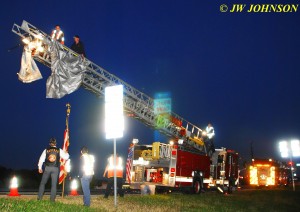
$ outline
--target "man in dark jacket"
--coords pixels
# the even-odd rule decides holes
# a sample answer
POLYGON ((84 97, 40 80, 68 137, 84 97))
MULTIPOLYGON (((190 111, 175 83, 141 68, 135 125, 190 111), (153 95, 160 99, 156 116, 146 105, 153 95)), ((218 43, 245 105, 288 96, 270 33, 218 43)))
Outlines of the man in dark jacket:
POLYGON ((80 37, 77 35, 75 35, 74 38, 74 42, 71 47, 72 50, 82 56, 82 57, 86 57, 84 46, 82 41, 80 41, 80 37))
POLYGON ((45 188, 45 184, 46 184, 50 176, 51 176, 51 190, 50 201, 55 201, 56 195, 58 177, 60 164, 60 158, 62 158, 66 160, 69 158, 69 154, 56 146, 56 140, 55 138, 51 138, 49 142, 49 147, 44 150, 41 155, 39 161, 38 165, 38 169, 39 173, 43 173, 42 179, 40 183, 38 195, 38 200, 41 200, 43 196, 45 188), (44 173, 42 168, 43 162, 45 166, 45 168, 44 173))

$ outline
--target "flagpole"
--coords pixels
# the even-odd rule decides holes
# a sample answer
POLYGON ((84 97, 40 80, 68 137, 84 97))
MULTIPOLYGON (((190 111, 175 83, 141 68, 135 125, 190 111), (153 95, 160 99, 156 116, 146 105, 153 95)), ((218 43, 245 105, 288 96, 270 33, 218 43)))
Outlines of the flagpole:
POLYGON ((65 179, 63 180, 62 191, 62 198, 64 198, 64 191, 65 179))
MULTIPOLYGON (((70 110, 71 106, 68 102, 66 105, 67 108, 66 113, 66 129, 69 130, 69 117, 71 109, 70 110)), ((65 185, 65 178, 63 179, 62 192, 62 198, 64 198, 64 191, 65 187, 64 189, 65 185)))

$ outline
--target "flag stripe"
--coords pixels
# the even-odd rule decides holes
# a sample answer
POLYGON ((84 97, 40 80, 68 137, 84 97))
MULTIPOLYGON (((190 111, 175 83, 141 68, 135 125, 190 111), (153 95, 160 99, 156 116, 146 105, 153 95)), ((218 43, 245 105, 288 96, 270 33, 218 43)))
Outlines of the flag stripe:
POLYGON ((131 183, 131 171, 132 163, 133 153, 133 149, 134 149, 132 145, 131 147, 129 147, 127 160, 126 165, 126 178, 128 181, 128 183, 131 183))
MULTIPOLYGON (((60 161, 60 167, 59 180, 59 184, 61 184, 65 178, 66 177, 65 172, 65 162, 66 162, 65 160, 61 158, 60 161)), ((67 128, 64 133, 64 140, 63 147, 63 151, 68 151, 69 141, 69 132, 67 128)))

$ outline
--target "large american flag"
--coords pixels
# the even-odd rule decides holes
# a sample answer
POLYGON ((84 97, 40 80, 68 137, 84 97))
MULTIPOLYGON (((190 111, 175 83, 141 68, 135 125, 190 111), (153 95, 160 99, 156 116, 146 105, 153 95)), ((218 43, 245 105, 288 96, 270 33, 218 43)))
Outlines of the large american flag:
POLYGON ((126 163, 126 178, 129 184, 130 182, 131 184, 131 171, 132 163, 133 155, 134 145, 131 145, 130 148, 129 146, 128 155, 126 163))
MULTIPOLYGON (((66 176, 65 167, 66 160, 65 162, 65 160, 61 158, 60 161, 60 167, 59 180, 59 184, 61 184, 64 180, 66 176)), ((64 133, 64 139, 63 148, 61 148, 65 151, 68 151, 69 141, 69 131, 66 127, 66 129, 64 133)))

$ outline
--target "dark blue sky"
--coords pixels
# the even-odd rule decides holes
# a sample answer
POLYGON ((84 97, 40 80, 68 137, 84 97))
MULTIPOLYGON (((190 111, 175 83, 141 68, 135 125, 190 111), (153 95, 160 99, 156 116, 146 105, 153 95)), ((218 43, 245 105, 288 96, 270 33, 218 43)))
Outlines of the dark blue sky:
MULTIPOLYGON (((279 158, 277 144, 280 139, 300 138, 300 99, 299 95, 300 67, 300 11, 293 13, 220 13, 220 5, 224 3, 231 7, 230 1, 168 0, 146 0, 48 1, 16 1, 6 2, 0 9, 1 61, 1 79, 0 134, 1 144, 0 165, 12 168, 36 168, 40 154, 47 145, 50 137, 55 135, 61 147, 65 125, 65 105, 68 101, 72 105, 70 118, 71 142, 70 151, 72 159, 77 160, 81 146, 86 145, 97 158, 97 169, 102 170, 105 165, 105 159, 113 149, 112 142, 105 139, 103 124, 103 98, 99 98, 82 88, 75 92, 59 100, 46 98, 46 82, 51 70, 39 63, 38 64, 44 79, 26 85, 18 81, 16 73, 19 71, 22 48, 18 48, 11 52, 6 51, 21 42, 19 37, 10 31, 14 23, 21 24, 24 19, 48 34, 59 23, 65 34, 67 47, 71 45, 75 34, 80 36, 86 47, 87 57, 94 62, 139 90, 152 97, 158 92, 171 92, 173 112, 204 129, 209 121, 214 125, 216 133, 216 146, 234 149, 240 153, 243 159, 250 158, 250 143, 253 142, 255 157, 279 158)), ((117 151, 126 156, 128 146, 133 137, 138 138, 141 143, 150 144, 154 138, 152 130, 148 129, 138 122, 127 118, 124 138, 117 141, 117 151)), ((250 5, 249 1, 242 0, 237 3, 250 5)), ((265 0, 258 3, 273 3, 265 0)))

